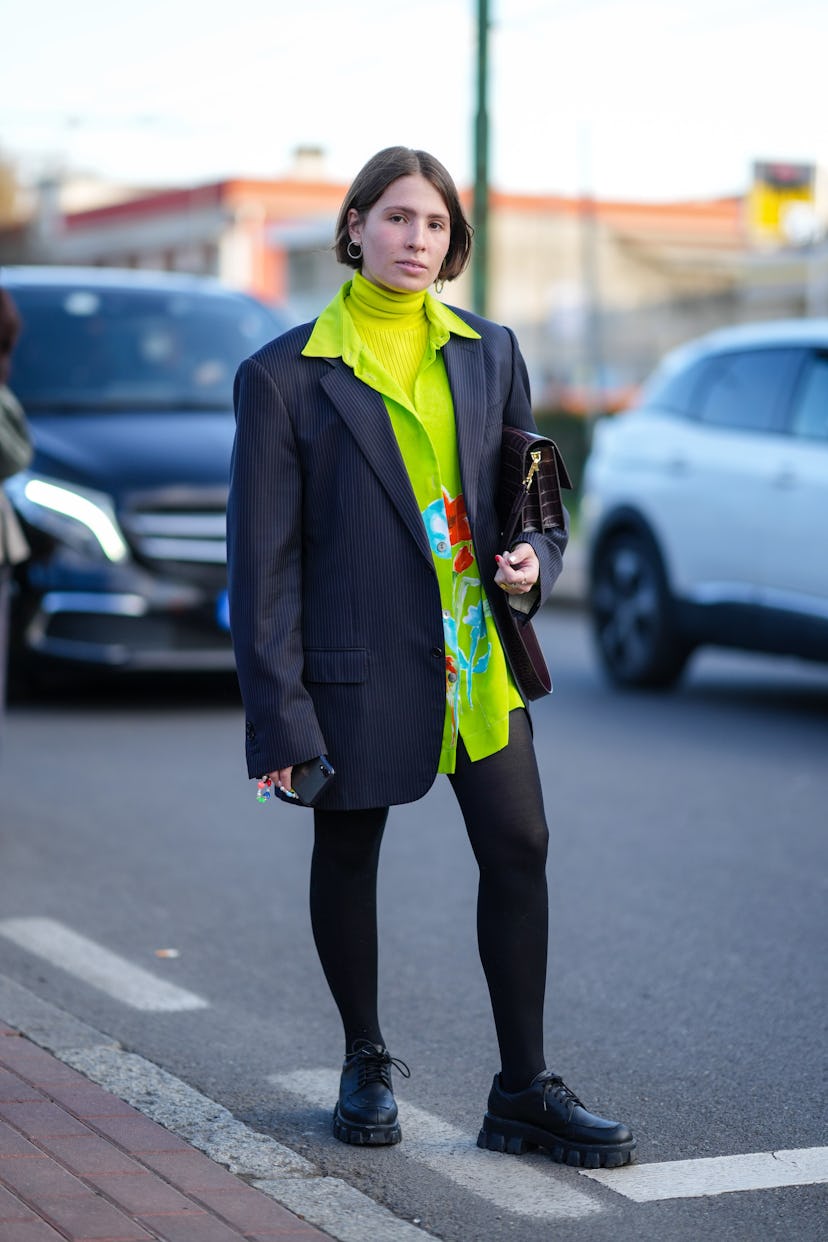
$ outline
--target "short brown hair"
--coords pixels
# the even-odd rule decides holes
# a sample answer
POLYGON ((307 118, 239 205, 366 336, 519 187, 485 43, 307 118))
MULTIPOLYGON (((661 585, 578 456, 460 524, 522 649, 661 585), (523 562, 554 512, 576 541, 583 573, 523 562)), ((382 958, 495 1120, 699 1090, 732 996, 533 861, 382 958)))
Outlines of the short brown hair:
POLYGON ((337 261, 354 269, 361 269, 362 257, 352 258, 348 253, 350 238, 348 217, 352 208, 363 219, 389 186, 401 177, 420 174, 433 185, 445 202, 450 218, 450 240, 448 250, 437 278, 445 281, 456 279, 466 268, 470 259, 473 230, 464 213, 454 181, 446 169, 436 158, 425 151, 396 146, 382 149, 364 165, 352 183, 341 206, 337 220, 334 247, 337 261))

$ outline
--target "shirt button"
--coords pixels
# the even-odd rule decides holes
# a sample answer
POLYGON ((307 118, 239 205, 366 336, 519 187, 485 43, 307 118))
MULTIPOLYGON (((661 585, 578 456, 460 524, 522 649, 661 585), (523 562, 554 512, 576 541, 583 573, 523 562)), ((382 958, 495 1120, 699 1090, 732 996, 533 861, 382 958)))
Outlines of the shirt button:
POLYGON ((442 615, 445 620, 450 619, 451 615, 450 611, 448 610, 443 610, 442 615))
POLYGON ((457 682, 457 674, 453 672, 449 672, 447 675, 447 680, 449 684, 453 684, 457 682))
POLYGON ((436 550, 440 553, 446 552, 449 548, 449 544, 444 540, 439 540, 436 545, 436 550))

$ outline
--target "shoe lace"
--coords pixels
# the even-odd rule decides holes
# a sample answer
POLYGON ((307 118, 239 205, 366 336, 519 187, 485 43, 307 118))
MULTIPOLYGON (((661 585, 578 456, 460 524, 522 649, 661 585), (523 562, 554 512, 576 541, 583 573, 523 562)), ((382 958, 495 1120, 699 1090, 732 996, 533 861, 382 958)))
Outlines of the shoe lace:
POLYGON ((358 1041, 353 1046, 351 1058, 358 1059, 359 1077, 359 1087, 378 1082, 391 1089, 391 1067, 395 1067, 403 1077, 410 1078, 411 1072, 406 1063, 400 1059, 392 1057, 386 1048, 367 1041, 358 1041))
POLYGON ((545 1112, 548 1108, 548 1097, 552 1097, 567 1110, 567 1121, 570 1120, 576 1106, 585 1107, 582 1102, 572 1090, 568 1088, 560 1076, 556 1075, 550 1071, 547 1071, 537 1077, 543 1084, 543 1105, 545 1112))

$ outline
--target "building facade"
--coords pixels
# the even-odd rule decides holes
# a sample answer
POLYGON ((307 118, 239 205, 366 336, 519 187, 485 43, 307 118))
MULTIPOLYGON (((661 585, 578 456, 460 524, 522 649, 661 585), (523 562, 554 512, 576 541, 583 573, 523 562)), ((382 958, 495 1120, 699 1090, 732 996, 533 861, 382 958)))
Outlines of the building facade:
MULTIPOLYGON (((666 349, 705 330, 736 321, 787 314, 828 314, 828 259, 817 241, 805 249, 770 252, 753 244, 746 197, 659 205, 491 192, 488 315, 515 328, 526 356, 537 403, 587 408, 620 404, 666 349)), ((301 162, 292 175, 273 180, 228 179, 194 187, 115 195, 113 201, 75 210, 61 209, 45 195, 18 258, 27 261, 174 270, 209 275, 271 303, 284 305, 296 322, 314 316, 326 303, 349 272, 336 264, 331 247, 337 210, 348 187, 325 178, 315 160, 301 162)), ((471 279, 467 273, 444 291, 443 298, 461 307, 471 307, 471 279)), ((10 260, 8 238, 3 257, 10 260)))

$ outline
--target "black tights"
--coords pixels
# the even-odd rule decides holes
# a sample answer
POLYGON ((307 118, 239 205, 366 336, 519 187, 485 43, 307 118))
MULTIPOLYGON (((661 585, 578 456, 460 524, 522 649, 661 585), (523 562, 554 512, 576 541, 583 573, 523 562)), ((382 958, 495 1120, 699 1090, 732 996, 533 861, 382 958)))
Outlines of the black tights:
MULTIPOLYGON (((548 836, 529 722, 523 709, 511 712, 509 746, 473 764, 459 742, 456 771, 450 778, 480 871, 477 914, 478 947, 490 994, 500 1052, 504 1088, 520 1090, 545 1066, 542 1032, 548 933, 548 906, 545 868, 548 836)), ((343 1021, 347 1052, 358 1038, 384 1044, 378 1018, 376 881, 380 847, 388 812, 387 807, 372 810, 315 812, 315 839, 311 871, 310 903, 313 932, 322 967, 343 1021)))

